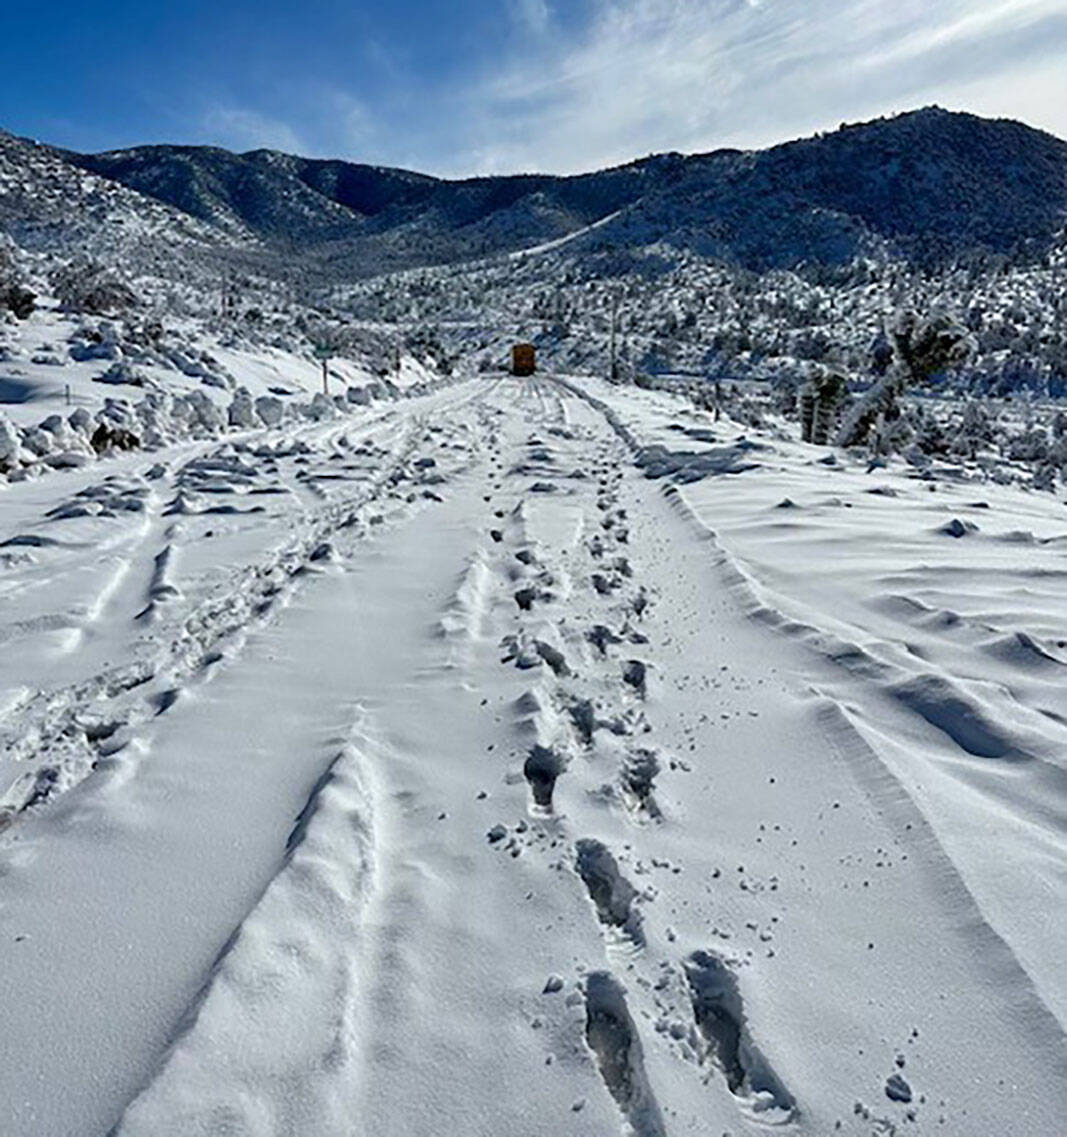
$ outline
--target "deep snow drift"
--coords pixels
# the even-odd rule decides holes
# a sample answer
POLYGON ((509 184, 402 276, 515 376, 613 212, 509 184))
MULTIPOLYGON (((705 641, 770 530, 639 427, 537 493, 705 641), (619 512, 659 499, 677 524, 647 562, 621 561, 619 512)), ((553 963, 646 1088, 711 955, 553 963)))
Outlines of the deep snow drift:
POLYGON ((1065 1128, 1064 771, 1063 506, 1050 495, 956 482, 949 473, 828 466, 823 450, 750 434, 670 396, 577 377, 483 377, 279 422, 160 440, 160 446, 29 477, 0 489, 3 672, 0 867, 0 1132, 19 1137, 90 1135, 734 1134, 1053 1135, 1065 1128))

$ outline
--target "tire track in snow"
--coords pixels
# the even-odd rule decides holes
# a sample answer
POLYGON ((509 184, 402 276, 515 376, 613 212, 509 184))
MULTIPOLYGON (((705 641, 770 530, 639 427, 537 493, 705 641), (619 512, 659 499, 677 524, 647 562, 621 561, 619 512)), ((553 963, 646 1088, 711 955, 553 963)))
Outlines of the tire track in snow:
MULTIPOLYGON (((425 482, 424 473, 407 468, 427 433, 425 423, 413 414, 394 441, 391 460, 358 488, 304 512, 300 530, 259 562, 239 567, 225 588, 197 604, 149 655, 134 665, 124 664, 60 689, 43 692, 24 701, 6 725, 8 758, 34 766, 0 792, 0 833, 28 808, 36 809, 83 780, 105 759, 110 760, 132 742, 138 727, 172 706, 178 694, 190 685, 209 678, 217 667, 237 660, 249 631, 271 619, 274 612, 288 601, 335 535, 346 530, 356 533, 367 528, 360 515, 377 501, 395 496, 399 481, 425 482), (44 762, 32 760, 48 754, 44 762)), ((160 599, 173 598, 172 585, 157 573, 165 572, 170 559, 165 547, 154 561, 148 584, 149 604, 140 612, 146 619, 157 611, 160 599)), ((211 455, 197 454, 191 463, 213 462, 211 455)), ((182 493, 180 476, 175 487, 177 501, 182 493)))
MULTIPOLYGON (((179 1108, 199 1117, 205 1133, 225 1132, 231 1116, 246 1116, 267 1132, 321 1132, 319 1110, 356 1092, 352 1078, 339 1075, 354 1032, 335 1027, 343 974, 314 953, 316 920, 326 954, 345 950, 328 921, 356 919, 356 882, 348 893, 327 861, 334 846, 344 846, 341 815, 358 830, 345 865, 370 846, 351 748, 341 748, 335 723, 353 694, 386 702, 421 686, 415 664, 430 641, 426 587, 436 594, 442 582, 412 569, 410 556, 433 531, 446 545, 443 562, 452 570, 471 491, 467 474, 472 440, 462 421, 440 433, 416 423, 413 439, 421 455, 437 455, 436 467, 409 462, 387 491, 402 502, 435 469, 444 504, 404 505, 403 524, 347 525, 346 499, 337 501, 335 552, 351 556, 345 565, 317 557, 319 545, 290 567, 296 581, 315 581, 276 623, 255 636, 243 660, 145 735, 153 761, 128 764, 127 778, 104 777, 36 816, 4 841, 5 918, 30 929, 7 977, 25 996, 11 1013, 3 1045, 66 1081, 63 1096, 9 1093, 14 1064, 0 1064, 0 1130, 27 1134, 71 1131, 70 1117, 82 1118, 87 1131, 100 1132, 145 1084, 159 1047, 171 1044, 167 1080, 179 1108), (198 1078, 191 1054, 205 1041, 234 1008, 235 1032, 220 1038, 211 1113, 199 1115, 182 1089, 198 1078), (289 902, 305 904, 268 947, 264 968, 243 967, 271 930, 262 905, 283 919, 289 902), (55 986, 54 974, 74 957, 93 983, 73 997, 55 986), (309 791, 286 865, 277 820, 292 818, 293 794, 309 791), (48 891, 65 888, 71 900, 55 937, 39 930, 52 914, 48 891), (282 1031, 271 1046, 248 1042, 268 1022, 282 1031), (76 1038, 73 1051, 58 1024, 70 1018, 76 1038), (308 1041, 302 1057, 295 1053, 290 1034, 308 1041), (324 780, 318 762, 328 755, 334 769, 324 780), (273 1073, 291 1049, 294 1065, 273 1073), (276 889, 269 884, 279 863, 284 865, 276 889), (286 1120, 290 1106, 309 1115, 286 1120), (274 990, 291 979, 290 997, 274 990), (322 669, 323 651, 337 666, 322 669), (109 1002, 105 1025, 98 1001, 109 1002)), ((348 1104, 337 1112, 337 1134, 350 1133, 352 1112, 348 1104)), ((171 1132, 190 1133, 180 1120, 171 1132)))
POLYGON ((314 786, 288 840, 285 862, 218 958, 200 998, 190 1008, 155 1078, 131 1103, 114 1130, 114 1137, 161 1137, 165 1134, 211 1137, 223 1131, 334 1134, 349 1134, 356 1108, 352 1068, 358 1056, 354 1028, 365 918, 374 893, 376 868, 374 762, 378 747, 365 712, 358 708, 350 738, 314 786))
MULTIPOLYGON (((204 1008, 227 997, 242 1015, 316 1039, 291 1067, 284 1047, 244 1043, 237 1029, 214 1056, 215 1081, 202 1075, 214 1110, 203 1124, 273 1133, 419 1132, 422 1125, 481 1131, 638 1134, 748 1132, 776 1124, 821 1137, 840 1119, 847 1134, 908 1130, 902 1113, 876 1117, 855 1095, 881 1094, 886 1074, 867 1080, 887 1048, 885 1002, 914 1002, 878 966, 907 958, 867 959, 866 983, 850 1008, 833 988, 862 959, 836 949, 834 971, 818 957, 868 919, 872 894, 846 893, 860 916, 830 897, 840 928, 822 928, 800 948, 776 923, 811 917, 811 879, 802 875, 808 856, 855 854, 830 823, 773 798, 766 773, 826 779, 825 732, 788 709, 779 718, 795 735, 770 735, 804 770, 762 763, 765 721, 731 754, 724 734, 703 733, 698 780, 666 749, 663 692, 682 689, 680 668, 719 668, 717 636, 680 663, 664 642, 687 628, 689 595, 669 588, 641 534, 649 520, 634 510, 634 542, 616 485, 617 446, 596 451, 594 477, 568 478, 567 454, 589 456, 604 427, 583 434, 583 418, 536 387, 522 388, 508 410, 528 428, 511 467, 491 451, 487 482, 471 491, 486 506, 473 545, 461 544, 447 574, 454 587, 435 609, 440 688, 434 697, 422 667, 418 696, 375 708, 403 733, 414 716, 435 720, 417 732, 422 745, 391 752, 382 764, 403 820, 402 839, 383 857, 382 811, 375 810, 374 848, 382 890, 351 905, 362 913, 353 932, 362 1008, 341 983, 326 1010, 308 993, 306 1024, 290 969, 246 969, 240 984, 220 981, 240 951, 255 947, 264 905, 297 856, 263 895, 215 972, 198 1020, 180 1038, 144 1103, 167 1082, 182 1132, 198 1133, 197 1062, 178 1068, 200 1030, 212 1035, 204 1008), (772 843, 771 818, 817 839, 794 857, 784 839, 766 856, 789 898, 763 893, 747 853, 729 885, 710 869, 742 830, 726 802, 761 822, 755 841, 772 843), (509 697, 482 713, 506 725, 449 739, 447 697, 462 700, 461 716, 478 717, 478 682, 509 697), (522 968, 540 924, 552 973, 546 983, 522 968), (850 1042, 839 1051, 809 1025, 824 1018, 850 1042), (580 1073, 590 1099, 559 1099, 580 1073), (474 669, 506 635, 506 647, 482 674, 474 669), (876 1055, 858 1077, 854 1043, 876 1055), (503 987, 501 1000, 483 999, 482 981, 503 987), (289 1011, 257 1012, 277 994, 289 1011), (530 1107, 517 1123, 498 1120, 525 1103, 530 1107), (504 1066, 521 1081, 496 1081, 504 1066)), ((1044 1054, 1058 1053, 1058 1035, 1027 1033, 1031 1004, 1022 999, 1012 1024, 985 1007, 993 1030, 1006 1028, 1034 1077, 1002 1050, 956 1079, 951 1132, 968 1136, 1012 1091, 961 1097, 978 1076, 1056 1091, 1044 1054)), ((932 1099, 922 1128, 934 1126, 935 1077, 953 1060, 937 1007, 908 1008, 940 1048, 934 1063, 909 1060, 908 1080, 932 1099)), ((945 958, 959 958, 959 946, 926 938, 909 980, 934 1004, 945 958)), ((683 709, 728 710, 719 689, 692 686, 683 709)), ((892 893, 900 911, 937 912, 921 889, 892 893)), ((821 904, 845 877, 823 864, 821 904)), ((168 1115, 160 1104, 153 1122, 140 1132, 165 1135, 168 1115)), ((681 540, 681 529, 663 509, 651 521, 681 540)), ((848 786, 828 778, 824 787, 854 805, 848 786)), ((271 948, 279 921, 271 919, 257 942, 271 948)), ((879 813, 860 818, 886 842, 879 813)), ((990 994, 965 975, 966 996, 990 994)), ((1013 987, 1017 977, 1005 968, 997 987, 1013 987)), ((759 706, 773 719, 775 693, 759 706)), ((698 591, 700 614, 715 593, 698 591)), ((305 835, 324 813, 313 807, 305 835)))

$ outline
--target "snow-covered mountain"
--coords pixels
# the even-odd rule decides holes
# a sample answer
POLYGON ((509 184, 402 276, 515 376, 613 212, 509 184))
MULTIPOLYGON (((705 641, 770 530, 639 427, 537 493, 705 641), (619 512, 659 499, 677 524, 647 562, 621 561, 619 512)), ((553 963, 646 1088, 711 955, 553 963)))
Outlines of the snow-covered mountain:
POLYGON ((56 158, 125 186, 229 234, 247 235, 284 248, 327 248, 338 275, 363 276, 388 268, 451 262, 519 249, 566 236, 614 214, 613 220, 581 239, 586 244, 640 246, 658 243, 758 270, 812 263, 840 266, 859 256, 881 254, 922 261, 957 260, 984 252, 1041 255, 1067 221, 1067 142, 1020 124, 930 108, 755 152, 721 151, 697 155, 663 154, 611 169, 570 177, 521 175, 449 181, 403 170, 300 158, 263 149, 240 155, 209 147, 150 146, 95 155, 56 154, 56 158))
POLYGON ((979 251, 1011 254, 1044 252, 1067 221, 1067 143, 1015 122, 990 120, 931 108, 910 114, 855 126, 759 152, 664 158, 662 183, 596 234, 597 242, 632 243, 634 235, 661 240, 675 248, 738 263, 749 269, 793 268, 806 263, 839 265, 876 251, 922 264, 964 259, 979 251))
MULTIPOLYGON (((1056 398, 1067 392, 1067 143, 1026 127, 932 108, 761 151, 653 156, 618 168, 568 178, 534 175, 447 181, 408 172, 259 151, 239 156, 211 148, 155 146, 85 157, 0 133, 0 352, 9 405, 47 381, 52 404, 10 410, 25 431, 70 398, 96 403, 102 390, 126 386, 150 392, 145 411, 156 430, 156 395, 182 397, 203 384, 242 420, 245 396, 275 398, 278 384, 249 373, 244 355, 231 369, 217 365, 222 351, 281 352, 283 372, 308 370, 299 386, 314 390, 320 379, 311 353, 326 340, 364 376, 401 383, 399 358, 432 380, 463 367, 494 371, 517 336, 535 340, 545 362, 563 371, 607 374, 614 342, 617 372, 639 381, 769 379, 788 403, 799 385, 830 374, 861 390, 877 380, 886 366, 886 316, 895 310, 949 311, 965 325, 974 349, 953 373, 938 376, 937 391, 1056 398), (43 303, 36 318, 16 314, 35 294, 43 303)), ((65 455, 68 440, 32 437, 29 448, 9 431, 9 452, 65 455)), ((1029 465, 1056 472, 1058 442, 1026 443, 1029 465)), ((95 425, 85 422, 80 445, 87 454, 95 425)))
POLYGON ((84 156, 0 133, 0 228, 28 258, 27 283, 44 290, 72 259, 89 257, 123 274, 141 300, 162 310, 273 318, 282 334, 293 327, 292 303, 416 337, 442 332, 454 355, 470 351, 467 330, 479 326, 474 351, 523 335, 537 338, 561 365, 605 363, 610 309, 617 303, 621 353, 630 371, 794 375, 829 366, 863 382, 875 363, 885 313, 893 307, 950 307, 966 320, 979 344, 963 386, 980 390, 1054 392, 1067 386, 1067 339, 1062 284, 1067 258, 1067 142, 1018 123, 929 108, 758 151, 655 155, 619 167, 570 177, 529 174, 450 181, 407 171, 256 150, 243 155, 208 147, 151 146, 84 156))

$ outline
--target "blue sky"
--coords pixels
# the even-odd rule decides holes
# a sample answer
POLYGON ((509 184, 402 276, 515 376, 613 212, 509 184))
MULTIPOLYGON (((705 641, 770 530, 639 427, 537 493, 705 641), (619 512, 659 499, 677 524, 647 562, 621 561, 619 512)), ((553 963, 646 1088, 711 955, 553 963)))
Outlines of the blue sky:
POLYGON ((91 151, 153 141, 212 143, 238 149, 268 146, 309 154, 412 167, 445 175, 537 169, 564 172, 588 169, 656 151, 756 146, 931 102, 984 114, 1017 117, 1067 138, 1067 0, 399 0, 375 4, 336 0, 189 0, 151 3, 0 0, 0 127, 58 144, 91 151))

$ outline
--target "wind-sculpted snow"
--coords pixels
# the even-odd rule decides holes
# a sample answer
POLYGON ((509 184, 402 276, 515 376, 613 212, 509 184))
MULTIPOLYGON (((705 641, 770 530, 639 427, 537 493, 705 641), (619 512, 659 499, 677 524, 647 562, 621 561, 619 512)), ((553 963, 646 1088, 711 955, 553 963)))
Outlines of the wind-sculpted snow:
MULTIPOLYGON (((1061 1020, 1067 1012, 1062 992, 1047 968, 1047 948, 1064 931, 1055 920, 1038 932, 1025 918, 1024 883, 995 885, 993 864, 1005 858, 1025 877, 1040 847, 1062 847, 1062 823, 1067 814, 1067 764, 1064 760, 1066 710, 1058 674, 1066 665, 1058 554, 1067 538, 1061 503, 1050 495, 978 483, 958 468, 918 469, 903 462, 894 470, 836 460, 828 466, 818 449, 776 439, 771 463, 754 464, 742 474, 715 459, 743 439, 734 423, 709 426, 698 478, 690 475, 695 460, 687 445, 701 416, 669 396, 630 392, 616 399, 618 416, 632 436, 655 441, 638 454, 655 453, 670 476, 669 498, 702 537, 714 543, 731 586, 754 617, 812 648, 843 672, 823 679, 819 690, 836 693, 847 719, 885 760, 889 771, 907 786, 921 782, 923 808, 995 928, 1013 945, 1061 1020), (980 807, 992 822, 1007 808, 1020 822, 992 845, 962 817, 980 807), (996 766, 1027 769, 1006 783, 996 766)), ((600 395, 603 384, 585 383, 591 398, 600 395)))

